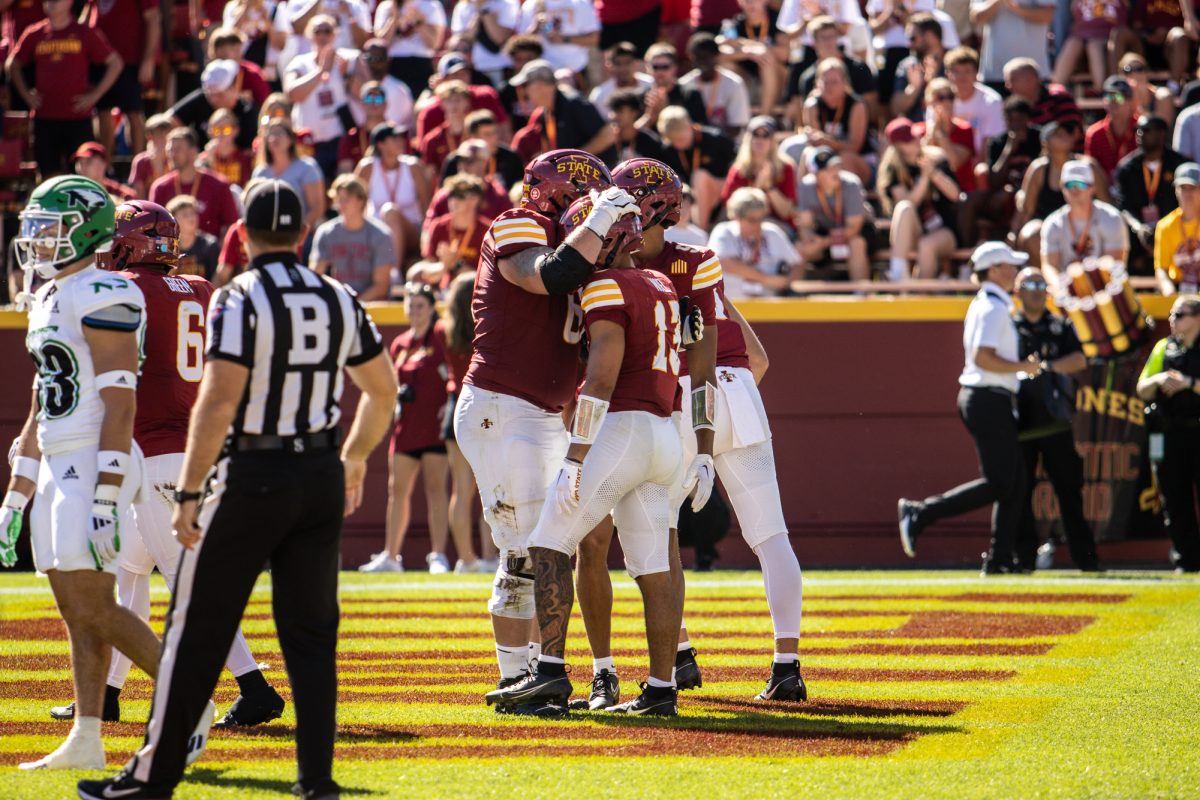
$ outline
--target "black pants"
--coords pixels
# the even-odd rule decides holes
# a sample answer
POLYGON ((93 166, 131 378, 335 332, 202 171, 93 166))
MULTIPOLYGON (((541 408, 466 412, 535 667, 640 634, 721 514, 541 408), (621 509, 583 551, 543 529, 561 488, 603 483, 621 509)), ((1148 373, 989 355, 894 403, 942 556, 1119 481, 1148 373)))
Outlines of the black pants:
POLYGON ((339 618, 337 587, 345 479, 337 451, 329 449, 302 455, 281 452, 239 453, 219 462, 212 495, 202 506, 201 521, 207 524, 205 536, 194 550, 184 550, 170 607, 145 743, 132 762, 134 777, 168 793, 182 778, 188 741, 214 689, 255 582, 269 560, 271 571, 273 612, 297 714, 296 743, 300 783, 306 789, 333 788, 331 775, 336 722, 336 649, 339 618))
POLYGON ((600 49, 602 53, 619 42, 627 41, 634 45, 638 53, 638 58, 642 58, 649 46, 655 43, 661 22, 662 7, 661 3, 641 17, 622 23, 602 25, 600 33, 600 49))
POLYGON ((1084 516, 1082 496, 1083 480, 1083 464, 1076 448, 1072 432, 1066 431, 1022 442, 1021 446, 1025 465, 1026 491, 1015 547, 1017 562, 1024 566, 1033 567, 1039 542, 1032 507, 1032 498, 1039 457, 1057 496, 1063 526, 1072 560, 1077 567, 1085 569, 1095 568, 1097 560, 1093 535, 1084 516))
POLYGON ((958 394, 958 408, 961 418, 975 441, 982 477, 959 486, 941 495, 926 499, 919 518, 922 527, 937 520, 963 514, 989 504, 993 504, 991 548, 987 561, 992 564, 1009 567, 1013 562, 1015 537, 1024 498, 1025 474, 1011 395, 998 391, 963 387, 958 394))
POLYGON ((1164 433, 1163 459, 1158 467, 1157 476, 1163 500, 1168 532, 1173 543, 1175 566, 1189 570, 1200 570, 1200 526, 1197 521, 1196 492, 1200 485, 1200 428, 1177 428, 1164 433))

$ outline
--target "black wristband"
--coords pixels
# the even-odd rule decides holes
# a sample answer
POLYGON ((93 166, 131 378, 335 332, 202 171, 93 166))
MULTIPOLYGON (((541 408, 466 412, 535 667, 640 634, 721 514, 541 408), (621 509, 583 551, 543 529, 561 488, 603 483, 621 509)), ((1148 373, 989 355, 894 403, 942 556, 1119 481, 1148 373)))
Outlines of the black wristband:
POLYGON ((540 261, 539 272, 548 295, 568 294, 584 284, 595 267, 573 247, 564 243, 540 261))
POLYGON ((177 489, 173 493, 173 499, 175 503, 191 502, 200 500, 202 496, 202 492, 198 491, 185 491, 177 489))

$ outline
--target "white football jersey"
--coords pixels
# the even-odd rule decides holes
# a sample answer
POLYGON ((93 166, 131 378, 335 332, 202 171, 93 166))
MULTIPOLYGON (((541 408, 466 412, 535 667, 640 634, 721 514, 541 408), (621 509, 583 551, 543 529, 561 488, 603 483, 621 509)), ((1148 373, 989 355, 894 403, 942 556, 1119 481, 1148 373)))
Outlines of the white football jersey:
POLYGON ((137 334, 139 345, 144 335, 146 320, 144 295, 135 283, 121 276, 90 266, 80 272, 47 283, 38 290, 29 314, 26 346, 38 368, 35 383, 39 405, 37 433, 39 446, 43 454, 55 454, 98 444, 105 409, 96 386, 94 366, 81 321, 85 317, 107 307, 121 304, 136 307, 142 311, 137 334))

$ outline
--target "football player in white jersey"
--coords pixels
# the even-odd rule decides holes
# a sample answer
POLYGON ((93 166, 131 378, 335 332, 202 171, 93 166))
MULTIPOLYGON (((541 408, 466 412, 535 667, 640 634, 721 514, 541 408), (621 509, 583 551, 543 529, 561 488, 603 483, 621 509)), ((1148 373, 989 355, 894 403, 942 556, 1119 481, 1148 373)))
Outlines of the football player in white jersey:
MULTIPOLYGON (((15 242, 18 262, 30 286, 33 272, 46 281, 30 302, 26 345, 37 366, 37 377, 29 415, 20 435, 7 492, 0 510, 0 564, 12 567, 24 512, 31 498, 30 525, 35 566, 47 576, 69 633, 77 710, 74 726, 63 745, 40 760, 19 765, 23 769, 103 769, 106 763, 100 732, 104 677, 114 646, 154 677, 161 643, 143 620, 117 604, 114 594, 116 561, 120 548, 120 518, 142 488, 141 454, 132 438, 140 338, 145 326, 145 297, 132 281, 95 268, 95 253, 111 241, 114 229, 114 204, 99 184, 80 176, 60 176, 37 186, 20 217, 20 232, 15 242)), ((206 740, 214 709, 201 722, 199 742, 206 740)))

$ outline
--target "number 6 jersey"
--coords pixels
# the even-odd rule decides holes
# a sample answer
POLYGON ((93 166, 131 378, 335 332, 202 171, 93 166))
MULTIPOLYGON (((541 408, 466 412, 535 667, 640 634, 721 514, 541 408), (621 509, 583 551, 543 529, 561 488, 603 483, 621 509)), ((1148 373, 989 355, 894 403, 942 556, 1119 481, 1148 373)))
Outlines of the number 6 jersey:
POLYGON ((142 349, 143 361, 138 389, 134 437, 146 457, 184 452, 190 412, 196 398, 203 371, 207 307, 215 288, 204 278, 192 275, 168 276, 161 267, 134 267, 114 275, 133 280, 145 296, 146 322, 142 349))
POLYGON ((49 282, 38 290, 29 314, 26 346, 37 367, 36 386, 39 406, 37 433, 39 446, 43 454, 52 455, 98 444, 105 408, 96 387, 95 368, 83 330, 83 318, 93 317, 94 327, 127 330, 136 315, 136 333, 140 341, 145 325, 145 299, 137 285, 126 277, 90 266, 81 271, 49 282))

